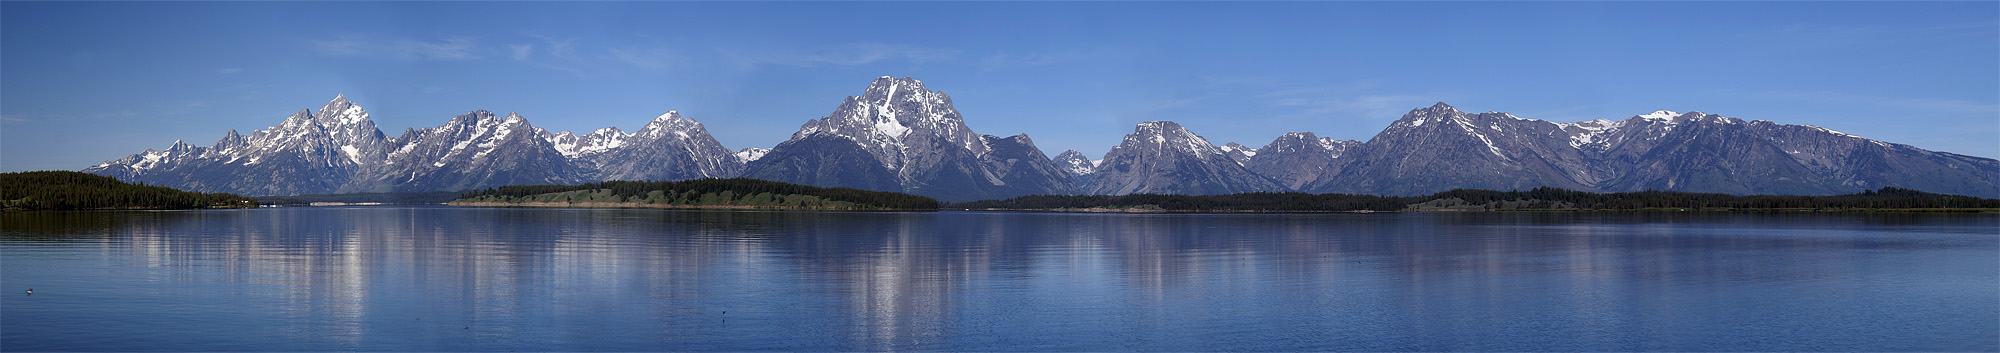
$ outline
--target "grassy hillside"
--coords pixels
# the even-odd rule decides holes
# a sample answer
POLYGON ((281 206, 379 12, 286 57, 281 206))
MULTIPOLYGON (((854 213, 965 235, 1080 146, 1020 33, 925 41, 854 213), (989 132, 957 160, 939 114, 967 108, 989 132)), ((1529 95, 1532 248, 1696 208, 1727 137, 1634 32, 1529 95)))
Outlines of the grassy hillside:
POLYGON ((1336 212, 1361 211, 1595 210, 1814 210, 1818 211, 1919 210, 1984 211, 2000 210, 2000 200, 1927 193, 1908 189, 1888 188, 1848 195, 1814 196, 1737 195, 1671 192, 1594 193, 1550 188, 1539 188, 1525 191, 1454 190, 1425 196, 1399 197, 1336 194, 1260 193, 1202 196, 1171 195, 1075 196, 1046 195, 953 204, 948 208, 1039 210, 1201 212, 1336 212))
POLYGON ((258 203, 248 198, 231 194, 213 194, 189 192, 164 187, 130 184, 108 177, 68 171, 37 171, 31 172, 0 173, 0 207, 11 210, 142 209, 178 209, 255 207, 258 203))
POLYGON ((936 210, 940 203, 930 198, 905 194, 842 188, 825 188, 761 180, 740 179, 704 179, 668 182, 616 181, 576 185, 544 185, 500 187, 466 194, 450 204, 472 206, 561 207, 723 208, 740 209, 827 210, 936 210))

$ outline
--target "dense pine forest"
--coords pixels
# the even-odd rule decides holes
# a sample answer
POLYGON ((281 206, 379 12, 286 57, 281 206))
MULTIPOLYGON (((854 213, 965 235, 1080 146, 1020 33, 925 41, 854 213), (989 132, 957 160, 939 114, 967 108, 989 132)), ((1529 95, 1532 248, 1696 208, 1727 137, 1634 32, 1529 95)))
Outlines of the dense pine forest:
POLYGON ((1137 194, 1117 196, 1095 195, 1040 195, 1001 200, 978 201, 946 205, 956 209, 1156 211, 1181 212, 1312 212, 1490 210, 1901 210, 1927 209, 1938 210, 2000 210, 2000 200, 1928 193, 1914 190, 1889 187, 1855 194, 1826 196, 1735 195, 1656 191, 1620 193, 1595 193, 1552 188, 1540 188, 1524 191, 1500 191, 1461 189, 1423 196, 1399 197, 1336 194, 1260 193, 1202 196, 1137 194))
POLYGON ((95 209, 173 209, 254 207, 258 204, 249 198, 231 194, 216 194, 188 192, 165 187, 129 184, 113 178, 69 171, 35 171, 28 172, 0 173, 0 203, 6 210, 72 210, 95 209))
POLYGON ((575 185, 540 185, 500 187, 464 194, 453 205, 560 207, 564 205, 595 206, 620 206, 672 208, 734 208, 822 210, 937 210, 939 201, 915 195, 844 188, 825 188, 753 179, 702 179, 664 182, 656 181, 614 181, 575 185))

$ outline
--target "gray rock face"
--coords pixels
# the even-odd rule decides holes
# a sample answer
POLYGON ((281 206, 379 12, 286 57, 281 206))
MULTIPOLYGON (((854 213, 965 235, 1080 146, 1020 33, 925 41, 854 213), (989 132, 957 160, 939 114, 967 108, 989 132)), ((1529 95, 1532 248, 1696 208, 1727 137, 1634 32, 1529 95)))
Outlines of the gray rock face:
POLYGON ((1080 152, 1073 150, 1067 150, 1052 158, 1054 162, 1063 169, 1065 173, 1069 175, 1073 178, 1082 177, 1094 172, 1096 163, 1091 160, 1080 152))
POLYGON ((1398 195, 1425 194, 1457 188, 1509 190, 1548 186, 1572 189, 1590 190, 1597 180, 1576 148, 1567 144, 1570 135, 1554 123, 1523 119, 1504 113, 1467 114, 1441 102, 1430 107, 1411 111, 1361 147, 1334 177, 1322 179, 1306 187, 1310 191, 1398 195))
POLYGON ((1273 179, 1289 189, 1296 190, 1303 188, 1326 177, 1338 174, 1348 152, 1361 144, 1357 141, 1322 138, 1310 132, 1291 132, 1280 137, 1258 150, 1244 165, 1253 172, 1273 179))
POLYGON ((770 149, 766 148, 751 147, 741 149, 734 153, 735 156, 746 164, 761 158, 770 152, 770 149))
POLYGON ((1036 194, 1071 194, 1076 192, 1073 181, 1065 167, 1047 157, 1032 141, 1026 133, 1004 138, 988 135, 982 136, 991 150, 981 158, 984 168, 994 173, 1005 187, 994 190, 980 197, 1006 198, 1036 194))
POLYGON ((1542 186, 1605 192, 1656 190, 1742 194, 1841 194, 1892 186, 1935 192, 1990 197, 2000 196, 2000 161, 1940 152, 1862 138, 1817 127, 1744 120, 1711 114, 1659 111, 1618 121, 1600 120, 1562 124, 1516 117, 1503 113, 1466 114, 1441 103, 1412 111, 1338 163, 1339 173, 1304 186, 1305 191, 1406 195, 1430 193, 1457 188, 1524 189, 1542 186))
POLYGON ((408 191, 451 191, 520 184, 570 183, 611 179, 676 179, 735 176, 743 166, 732 152, 718 144, 698 123, 670 111, 633 134, 609 127, 581 136, 569 132, 553 133, 534 127, 517 114, 499 118, 484 110, 461 115, 438 127, 408 130, 396 139, 385 138, 362 107, 340 95, 316 112, 301 109, 278 125, 244 136, 232 130, 211 147, 195 147, 179 142, 166 150, 151 150, 91 167, 83 171, 126 180, 206 192, 229 192, 250 195, 282 195, 408 191))
POLYGON ((1283 186, 1270 179, 1252 172, 1232 159, 1221 149, 1176 123, 1168 121, 1152 121, 1138 124, 1133 133, 1127 135, 1122 143, 1109 151, 1093 173, 1087 178, 1086 193, 1116 195, 1142 193, 1203 195, 1286 190, 1283 186))
POLYGON ((524 118, 515 113, 499 118, 489 111, 479 110, 458 116, 437 127, 409 131, 395 140, 397 147, 384 162, 369 169, 365 179, 358 180, 347 188, 350 192, 379 191, 407 192, 412 191, 450 191, 509 185, 576 183, 589 180, 587 172, 565 157, 524 118))
POLYGON ((604 127, 596 130, 588 134, 582 135, 567 131, 553 133, 545 131, 541 132, 545 139, 549 140, 557 150, 567 158, 578 159, 589 159, 594 155, 603 153, 621 147, 632 134, 627 133, 616 127, 604 127))
POLYGON ((1219 147, 1227 157, 1240 165, 1247 165, 1259 151, 1240 144, 1235 142, 1229 142, 1219 147))
POLYGON ((229 192, 253 195, 327 193, 339 191, 367 162, 381 159, 387 149, 387 141, 368 117, 368 112, 342 96, 336 97, 317 112, 302 110, 291 115, 278 125, 256 131, 247 137, 232 131, 210 148, 200 149, 178 142, 166 151, 148 151, 86 168, 84 172, 116 177, 124 180, 205 192, 229 192))
MULTIPOLYGON (((847 97, 832 114, 806 122, 788 143, 775 147, 757 163, 747 166, 746 176, 782 181, 815 181, 806 184, 834 186, 820 180, 852 183, 871 178, 865 175, 839 176, 819 175, 832 171, 863 172, 848 166, 819 166, 813 164, 831 161, 851 161, 841 152, 786 151, 789 148, 825 148, 834 142, 790 143, 810 138, 835 137, 851 141, 859 150, 867 152, 878 166, 893 173, 901 191, 952 201, 1068 192, 1068 185, 1044 181, 1065 179, 1039 151, 1031 154, 1017 151, 994 152, 993 139, 982 137, 967 127, 946 94, 927 89, 918 79, 883 77, 872 82, 862 95, 847 97), (783 173, 815 173, 812 177, 783 175, 783 173), (772 158, 802 158, 797 160, 777 160, 762 162, 772 158), (838 159, 828 153, 840 154, 838 159)), ((1023 138, 1018 142, 1033 150, 1032 142, 1023 138)))
POLYGON ((609 146, 596 153, 577 153, 586 165, 595 169, 594 178, 601 180, 673 180, 734 177, 742 172, 744 164, 735 154, 712 137, 699 122, 682 116, 676 111, 670 111, 657 117, 635 133, 602 137, 619 139, 603 144, 609 146))
POLYGON ((1750 121, 1697 112, 1682 114, 1662 112, 1634 117, 1619 123, 1603 143, 1583 148, 1584 153, 1610 172, 1599 189, 1612 191, 1667 190, 1752 194, 1841 194, 1892 186, 1944 193, 1984 196, 2000 196, 2000 161, 1924 150, 1910 146, 1877 141, 1812 126, 1778 124, 1767 121, 1750 121))
POLYGON ((433 128, 409 130, 394 139, 383 136, 361 106, 339 95, 318 110, 299 110, 276 125, 243 135, 232 130, 208 147, 180 142, 98 164, 83 171, 125 180, 197 191, 263 195, 462 190, 508 185, 743 176, 799 183, 915 193, 950 201, 1064 193, 1118 194, 1139 193, 1212 194, 1284 190, 1400 195, 1425 194, 1457 188, 1522 189, 1545 186, 1600 192, 1659 190, 1745 194, 1840 194, 1891 186, 1943 193, 2000 198, 2000 161, 1915 148, 1809 126, 1745 120, 1710 114, 1660 111, 1619 120, 1555 123, 1494 112, 1472 114, 1442 103, 1411 111, 1365 143, 1321 138, 1308 133, 1289 133, 1256 150, 1235 144, 1216 146, 1172 122, 1143 122, 1102 160, 1095 162, 1072 150, 1049 159, 1024 135, 1001 138, 971 132, 945 93, 928 90, 917 79, 884 77, 873 81, 861 96, 847 97, 831 115, 809 121, 788 141, 773 148, 731 151, 713 139, 699 122, 670 111, 632 133, 610 127, 583 134, 539 130, 517 115, 475 111, 433 128))
POLYGON ((829 134, 813 134, 801 137, 796 137, 773 148, 770 153, 748 163, 742 177, 827 187, 841 187, 880 191, 901 191, 903 187, 894 172, 880 165, 873 155, 849 138, 829 134))

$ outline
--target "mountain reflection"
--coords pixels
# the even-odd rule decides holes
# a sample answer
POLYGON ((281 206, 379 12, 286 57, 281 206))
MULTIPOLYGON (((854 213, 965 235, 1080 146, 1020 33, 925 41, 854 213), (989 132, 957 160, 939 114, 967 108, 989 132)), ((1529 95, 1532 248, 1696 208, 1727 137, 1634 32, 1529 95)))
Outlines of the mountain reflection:
MULTIPOLYGON (((1206 337, 1231 337, 1230 348, 1287 350, 1464 348, 1514 329, 1474 329, 1534 312, 1541 328, 1565 334, 1536 347, 1632 350, 1664 337, 1622 337, 1617 334, 1671 328, 1672 324, 1633 319, 1671 316, 1708 297, 1656 289, 1690 283, 1755 283, 1759 286, 1789 286, 1843 280, 1869 268, 1910 264, 1886 262, 1866 252, 1989 247, 1996 218, 1922 215, 1874 216, 1479 214, 1281 215, 1135 215, 994 213, 823 213, 381 207, 172 212, 11 213, 2 216, 9 282, 53 281, 120 294, 93 305, 128 305, 129 315, 170 320, 178 310, 218 312, 241 321, 161 326, 161 336, 227 328, 229 335, 268 335, 281 346, 306 349, 517 350, 676 350, 724 347, 730 350, 958 350, 997 347, 1049 350, 1200 349, 1206 337), (106 262, 83 268, 22 267, 25 256, 86 257, 106 262), (1742 255, 1785 254, 1779 259, 1742 255)), ((214 345, 167 346, 156 349, 228 348, 214 345)))

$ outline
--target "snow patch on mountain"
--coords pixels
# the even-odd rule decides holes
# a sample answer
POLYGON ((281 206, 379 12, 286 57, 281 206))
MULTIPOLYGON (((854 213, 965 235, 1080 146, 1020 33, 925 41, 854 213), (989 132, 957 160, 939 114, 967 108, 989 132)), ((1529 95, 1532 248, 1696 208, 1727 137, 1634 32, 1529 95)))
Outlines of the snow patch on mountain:
POLYGON ((771 149, 765 148, 751 147, 749 148, 744 148, 734 153, 739 159, 746 163, 760 159, 769 153, 771 149))

